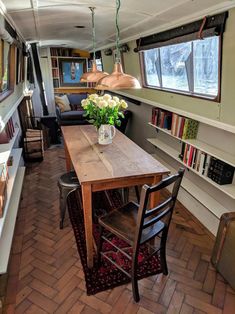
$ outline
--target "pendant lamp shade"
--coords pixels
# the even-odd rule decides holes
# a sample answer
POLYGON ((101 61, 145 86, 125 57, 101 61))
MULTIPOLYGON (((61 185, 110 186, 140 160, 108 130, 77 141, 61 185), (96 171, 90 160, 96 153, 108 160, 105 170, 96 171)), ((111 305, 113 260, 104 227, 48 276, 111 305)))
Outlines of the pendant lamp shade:
POLYGON ((90 72, 85 72, 81 77, 81 82, 91 82, 95 83, 97 82, 104 77, 108 76, 109 74, 107 72, 103 72, 97 69, 97 65, 95 60, 93 60, 92 63, 92 68, 90 72))
POLYGON ((129 89, 137 89, 141 88, 139 81, 134 77, 130 75, 124 73, 122 67, 121 63, 115 63, 114 66, 113 73, 103 78, 100 81, 99 80, 95 89, 100 90, 110 90, 129 89))
POLYGON ((109 74, 105 72, 103 72, 97 69, 96 59, 95 54, 95 33, 94 16, 94 12, 95 8, 93 7, 88 8, 91 10, 92 16, 92 31, 93 49, 93 56, 92 67, 90 72, 85 72, 81 77, 80 81, 83 82, 87 82, 96 83, 101 79, 109 74))
POLYGON ((114 66, 113 72, 109 75, 99 80, 95 88, 95 89, 100 90, 109 90, 130 89, 140 89, 141 87, 139 81, 134 77, 130 75, 124 73, 123 70, 120 58, 120 53, 119 38, 120 32, 118 22, 119 14, 119 10, 121 5, 120 0, 116 0, 116 47, 117 53, 114 66))

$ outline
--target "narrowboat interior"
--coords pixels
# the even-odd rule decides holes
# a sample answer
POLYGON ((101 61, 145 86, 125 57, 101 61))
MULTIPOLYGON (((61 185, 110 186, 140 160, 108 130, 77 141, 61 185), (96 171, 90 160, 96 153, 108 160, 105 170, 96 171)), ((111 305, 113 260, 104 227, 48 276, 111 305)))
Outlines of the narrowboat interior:
POLYGON ((163 1, 117 0, 0 0, 0 313, 9 314, 74 313, 91 314, 95 313, 142 314, 185 313, 234 314, 235 310, 235 89, 235 0, 167 0, 163 1))

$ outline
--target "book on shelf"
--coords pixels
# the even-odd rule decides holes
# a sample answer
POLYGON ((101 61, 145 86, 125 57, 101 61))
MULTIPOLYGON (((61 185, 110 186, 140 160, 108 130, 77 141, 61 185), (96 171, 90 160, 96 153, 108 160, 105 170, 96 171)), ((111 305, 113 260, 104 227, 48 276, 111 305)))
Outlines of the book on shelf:
POLYGON ((0 219, 3 216, 4 212, 4 208, 7 197, 7 191, 6 186, 7 188, 8 174, 8 168, 6 164, 5 163, 1 163, 0 166, 0 219))
POLYGON ((60 83, 59 85, 59 79, 55 78, 53 80, 53 87, 55 88, 59 88, 60 83))
POLYGON ((208 176, 209 167, 210 163, 211 157, 208 153, 206 159, 205 164, 204 175, 207 176, 208 176))
POLYGON ((6 125, 0 134, 0 144, 4 144, 9 143, 12 138, 14 137, 15 129, 14 124, 12 118, 10 118, 7 123, 6 125))
POLYGON ((56 67, 56 69, 52 69, 52 74, 53 78, 58 78, 59 76, 59 71, 56 67))
POLYGON ((208 172, 208 177, 212 180, 220 185, 229 184, 231 184, 233 180, 234 172, 235 168, 232 166, 214 157, 211 157, 208 172))
POLYGON ((185 118, 184 124, 183 133, 181 138, 184 139, 195 139, 197 136, 198 129, 199 123, 198 121, 187 118, 185 118))
POLYGON ((52 66, 53 68, 57 68, 58 67, 57 58, 53 58, 52 56, 51 60, 52 66))
POLYGON ((154 125, 160 127, 158 128, 166 129, 170 130, 171 134, 176 137, 184 139, 184 140, 189 139, 195 139, 197 136, 198 129, 199 123, 198 121, 188 118, 186 118, 175 113, 157 108, 152 108, 152 116, 151 123, 154 125))
POLYGON ((168 111, 162 110, 158 108, 153 108, 152 111, 152 117, 151 122, 152 124, 161 128, 170 130, 171 129, 172 119, 172 113, 168 111))

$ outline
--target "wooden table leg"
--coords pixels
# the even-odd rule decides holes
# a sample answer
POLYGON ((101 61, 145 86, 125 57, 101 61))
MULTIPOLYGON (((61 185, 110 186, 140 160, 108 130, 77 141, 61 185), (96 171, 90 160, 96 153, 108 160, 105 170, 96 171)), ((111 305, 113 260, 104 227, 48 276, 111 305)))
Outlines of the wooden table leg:
MULTIPOLYGON (((156 193, 152 193, 150 196, 150 208, 151 208, 155 207, 158 203, 159 205, 160 199, 160 192, 154 192, 156 193)), ((153 182, 152 186, 153 185, 154 185, 161 181, 162 180, 162 176, 155 176, 153 182)))
POLYGON ((86 240, 87 260, 87 264, 89 268, 93 268, 93 242, 92 223, 92 196, 91 185, 86 185, 88 184, 83 185, 82 183, 82 196, 83 202, 84 218, 85 236, 86 240))
POLYGON ((64 143, 65 156, 66 164, 66 169, 68 172, 72 170, 72 164, 70 156, 67 148, 66 143, 64 143))

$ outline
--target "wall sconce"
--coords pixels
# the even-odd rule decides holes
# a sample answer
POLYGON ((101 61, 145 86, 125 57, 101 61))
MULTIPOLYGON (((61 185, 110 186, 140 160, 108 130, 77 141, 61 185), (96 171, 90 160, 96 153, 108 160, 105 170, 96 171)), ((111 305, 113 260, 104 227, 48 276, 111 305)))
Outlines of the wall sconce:
POLYGON ((108 48, 110 49, 106 49, 105 48, 104 53, 106 56, 111 56, 113 52, 112 53, 112 49, 108 48))
POLYGON ((122 44, 124 45, 121 45, 119 49, 120 49, 120 52, 125 53, 130 51, 130 49, 128 45, 126 44, 122 44))

